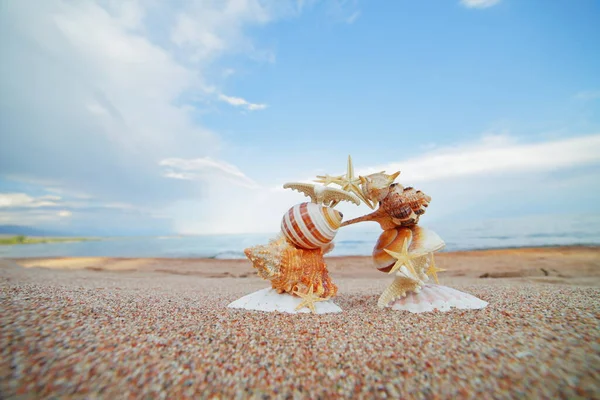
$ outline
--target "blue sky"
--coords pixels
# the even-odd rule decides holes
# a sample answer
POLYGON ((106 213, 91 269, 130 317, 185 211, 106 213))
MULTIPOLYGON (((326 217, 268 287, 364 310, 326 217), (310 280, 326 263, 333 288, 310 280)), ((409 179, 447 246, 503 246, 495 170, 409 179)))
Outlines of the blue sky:
MULTIPOLYGON (((57 231, 97 234, 147 234, 263 232, 277 231, 282 213, 304 197, 280 188, 285 181, 311 180, 319 173, 343 174, 348 154, 352 154, 357 173, 401 170, 400 183, 419 187, 434 199, 422 223, 544 214, 560 215, 600 212, 600 102, 599 3, 595 1, 562 2, 501 0, 379 1, 181 1, 177 2, 90 0, 76 2, 52 0, 45 2, 2 2, 0 14, 0 136, 0 223, 34 226, 57 231)), ((365 206, 341 205, 347 218, 369 212, 365 206)))

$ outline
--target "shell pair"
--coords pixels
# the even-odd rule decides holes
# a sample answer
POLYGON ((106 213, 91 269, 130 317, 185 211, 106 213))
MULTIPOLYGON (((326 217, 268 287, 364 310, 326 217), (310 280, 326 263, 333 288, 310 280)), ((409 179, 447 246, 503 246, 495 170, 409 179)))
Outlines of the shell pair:
POLYGON ((389 287, 383 292, 378 301, 378 306, 383 308, 398 299, 404 297, 411 292, 418 293, 432 275, 437 282, 437 272, 442 270, 435 268, 433 253, 442 249, 445 245, 442 239, 432 231, 416 225, 410 228, 400 227, 386 230, 380 235, 373 252, 373 260, 379 271, 390 273, 396 273, 395 279, 389 287))

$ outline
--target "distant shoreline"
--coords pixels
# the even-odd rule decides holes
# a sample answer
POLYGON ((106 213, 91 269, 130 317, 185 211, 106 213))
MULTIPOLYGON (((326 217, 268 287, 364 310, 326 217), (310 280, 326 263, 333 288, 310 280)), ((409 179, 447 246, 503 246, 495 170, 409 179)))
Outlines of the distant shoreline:
MULTIPOLYGON (((184 256, 180 257, 152 256, 75 256, 66 255, 62 256, 26 256, 22 257, 6 256, 0 256, 1 259, 20 261, 35 260, 134 260, 179 261, 186 262, 201 261, 222 263, 233 262, 241 262, 248 261, 247 257, 239 258, 226 258, 204 257, 184 256)), ((513 253, 531 253, 559 251, 600 251, 600 245, 596 244, 574 244, 572 245, 557 245, 510 247, 468 249, 447 251, 443 250, 434 254, 448 256, 487 253, 502 253, 506 254, 513 253)), ((371 258, 371 255, 365 255, 358 254, 354 255, 326 255, 325 260, 337 260, 355 258, 371 258)), ((89 239, 92 240, 101 240, 99 239, 89 239)))
MULTIPOLYGON (((163 241, 158 237, 151 237, 146 240, 136 240, 132 238, 70 236, 30 236, 0 235, 0 259, 36 258, 40 259, 74 257, 82 257, 132 259, 150 259, 183 260, 187 259, 226 260, 246 260, 243 249, 265 240, 254 238, 232 240, 220 238, 208 238, 204 240, 194 240, 184 239, 177 241, 163 241), (31 246, 20 246, 27 243, 31 246)), ((558 240, 529 242, 516 240, 505 243, 500 242, 488 243, 476 240, 469 240, 464 243, 458 243, 453 240, 446 242, 446 248, 437 254, 460 253, 476 253, 488 251, 526 251, 530 249, 584 248, 593 250, 600 249, 600 238, 594 236, 580 240, 565 239, 562 243, 558 240)), ((326 255, 327 259, 346 257, 370 257, 375 241, 365 239, 363 240, 346 240, 336 241, 334 251, 326 255)))
MULTIPOLYGON (((473 251, 461 251, 436 253, 436 262, 439 267, 446 270, 442 275, 444 280, 461 279, 476 279, 478 283, 483 278, 515 278, 529 281, 533 279, 542 282, 589 286, 600 285, 600 246, 589 247, 583 246, 557 246, 539 248, 533 247, 514 249, 497 249, 473 251)), ((0 259, 0 269, 12 266, 26 269, 76 271, 86 271, 90 273, 108 272, 142 277, 146 274, 161 274, 185 276, 193 276, 201 278, 259 278, 249 259, 168 258, 136 257, 6 257, 0 259)), ((335 279, 343 277, 352 278, 382 278, 388 275, 376 269, 371 256, 333 256, 326 258, 327 268, 335 279)))
POLYGON ((98 238, 86 237, 41 237, 37 236, 15 235, 2 235, 0 238, 0 246, 25 245, 33 244, 54 243, 63 243, 78 242, 102 240, 98 238))

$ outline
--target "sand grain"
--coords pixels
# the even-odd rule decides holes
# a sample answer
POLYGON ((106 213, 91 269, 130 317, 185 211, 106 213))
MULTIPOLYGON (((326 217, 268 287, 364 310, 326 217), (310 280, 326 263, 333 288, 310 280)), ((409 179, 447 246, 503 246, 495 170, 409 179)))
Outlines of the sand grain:
POLYGON ((328 398, 332 396, 435 398, 600 398, 600 289, 594 284, 586 286, 502 278, 449 277, 441 282, 473 294, 491 303, 485 310, 419 314, 381 310, 375 306, 379 294, 392 278, 386 276, 354 278, 342 276, 335 279, 341 290, 335 302, 344 309, 344 313, 317 316, 261 313, 227 309, 226 304, 252 291, 265 287, 265 282, 253 276, 246 278, 217 278, 138 271, 128 272, 23 268, 10 261, 0 260, 1 293, 0 340, 0 390, 4 397, 28 396, 32 397, 177 398, 220 397, 247 398, 251 396, 328 398))

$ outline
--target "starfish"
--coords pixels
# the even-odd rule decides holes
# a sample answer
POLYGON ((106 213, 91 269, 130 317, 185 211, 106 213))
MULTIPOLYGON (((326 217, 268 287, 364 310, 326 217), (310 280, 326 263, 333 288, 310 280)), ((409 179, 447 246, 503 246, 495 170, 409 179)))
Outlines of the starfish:
POLYGON ((342 180, 343 176, 344 175, 333 176, 326 174, 324 175, 318 175, 317 178, 319 179, 314 180, 314 182, 321 183, 326 186, 327 186, 332 183, 336 183, 341 180, 342 180))
POLYGON ((318 204, 329 205, 332 207, 341 201, 349 201, 357 205, 360 205, 360 200, 348 192, 335 188, 307 183, 295 182, 291 182, 283 185, 286 190, 288 188, 302 193, 306 196, 310 198, 312 202, 318 204))
POLYGON ((400 253, 394 252, 387 249, 383 250, 397 260, 389 272, 390 274, 405 266, 414 277, 418 279, 418 275, 415 270, 412 261, 414 259, 424 255, 419 253, 408 254, 408 241, 405 237, 403 244, 402 249, 400 253))
POLYGON ((343 190, 354 194, 368 206, 372 209, 374 209, 374 207, 368 199, 364 195, 359 185, 361 184, 361 179, 355 176, 351 157, 349 154, 348 159, 346 175, 332 176, 328 175, 318 176, 316 182, 322 183, 326 185, 333 183, 339 185, 343 190))
POLYGON ((438 272, 446 271, 446 269, 444 269, 436 268, 433 253, 431 253, 431 263, 425 274, 433 276, 436 283, 437 284, 439 284, 437 273, 438 272))
POLYGON ((403 276, 396 276, 394 280, 390 286, 384 290, 380 297, 378 301, 378 306, 382 308, 388 305, 392 301, 402 297, 406 296, 408 292, 412 292, 416 289, 420 287, 419 282, 414 280, 414 279, 403 276))
POLYGON ((314 303, 327 300, 330 298, 322 298, 317 295, 313 294, 313 287, 314 286, 310 285, 308 293, 304 294, 296 290, 294 294, 302 298, 302 302, 294 309, 297 310, 301 309, 305 307, 309 308, 311 312, 316 314, 315 306, 314 303))

